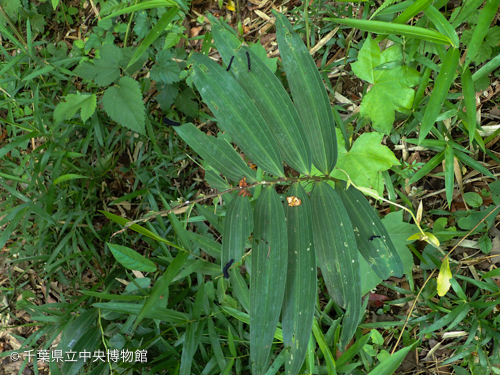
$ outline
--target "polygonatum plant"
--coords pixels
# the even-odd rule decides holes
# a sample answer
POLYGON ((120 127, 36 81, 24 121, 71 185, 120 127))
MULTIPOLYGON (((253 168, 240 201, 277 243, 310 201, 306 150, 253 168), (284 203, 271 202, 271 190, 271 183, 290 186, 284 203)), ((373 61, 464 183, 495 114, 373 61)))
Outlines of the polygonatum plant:
POLYGON ((351 339, 362 316, 359 258, 360 253, 380 278, 403 275, 402 262, 384 226, 364 196, 352 186, 347 188, 345 183, 330 177, 337 160, 337 145, 334 116, 323 82, 306 47, 285 16, 275 12, 278 44, 293 100, 266 64, 241 42, 231 28, 209 15, 215 44, 225 64, 225 69, 203 53, 192 53, 189 62, 193 68, 192 80, 205 102, 216 118, 224 137, 208 136, 190 122, 174 128, 189 146, 205 160, 208 180, 217 184, 216 188, 235 186, 240 187, 224 197, 228 205, 221 229, 222 236, 221 270, 231 283, 240 280, 234 269, 244 262, 250 276, 249 306, 250 324, 250 365, 253 374, 264 374, 268 367, 274 337, 281 316, 286 374, 297 374, 303 365, 312 330, 317 291, 317 267, 319 267, 329 295, 337 305, 345 310, 339 344, 343 349, 351 339), (248 159, 259 168, 256 174, 227 140, 227 134, 248 159), (283 200, 274 188, 278 185, 290 185, 283 200), (297 178, 286 175, 283 162, 303 177, 297 178), (308 195, 302 186, 306 183, 313 183, 312 192, 308 195), (310 176, 313 167, 324 175, 310 176))

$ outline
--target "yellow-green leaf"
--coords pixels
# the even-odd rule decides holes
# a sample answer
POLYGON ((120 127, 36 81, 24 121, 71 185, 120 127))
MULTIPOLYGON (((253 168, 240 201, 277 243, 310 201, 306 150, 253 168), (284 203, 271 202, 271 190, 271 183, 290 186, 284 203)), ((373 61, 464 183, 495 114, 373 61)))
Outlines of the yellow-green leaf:
POLYGON ((442 263, 441 265, 439 274, 437 280, 437 287, 438 295, 442 297, 443 296, 447 293, 450 288, 451 285, 450 281, 452 277, 452 274, 449 265, 449 258, 445 258, 442 263))

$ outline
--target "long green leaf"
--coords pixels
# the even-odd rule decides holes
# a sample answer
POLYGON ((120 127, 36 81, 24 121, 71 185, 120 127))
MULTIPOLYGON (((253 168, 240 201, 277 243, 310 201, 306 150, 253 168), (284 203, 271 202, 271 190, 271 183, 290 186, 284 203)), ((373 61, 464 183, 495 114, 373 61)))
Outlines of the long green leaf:
POLYGON ((106 243, 111 251, 116 260, 126 268, 132 270, 148 272, 152 272, 156 271, 156 267, 154 263, 150 260, 146 258, 129 247, 123 246, 116 244, 106 243))
POLYGON ((495 178, 493 174, 486 168, 477 161, 472 158, 469 156, 461 152, 457 151, 455 151, 455 156, 463 163, 491 178, 495 178))
MULTIPOLYGON (((63 352, 76 351, 76 348, 89 351, 94 349, 97 343, 96 330, 92 328, 98 314, 98 309, 92 308, 85 311, 79 316, 68 324, 66 325, 57 348, 63 352), (85 343, 88 346, 81 345, 85 343)), ((63 374, 76 374, 84 364, 83 358, 79 359, 75 358, 76 362, 68 361, 64 362, 62 368, 63 374)))
POLYGON ((312 329, 316 340, 324 357, 326 362, 329 375, 337 375, 335 361, 323 334, 319 325, 316 319, 314 317, 312 329))
POLYGON ((438 11, 435 7, 431 5, 431 6, 427 7, 424 12, 434 25, 439 32, 447 37, 451 42, 452 47, 458 48, 459 44, 459 39, 457 34, 455 30, 441 12, 438 11))
POLYGON ((404 24, 412 18, 421 12, 425 10, 431 5, 433 1, 431 0, 417 0, 401 13, 393 22, 396 23, 400 24, 404 24))
POLYGON ((252 232, 254 223, 253 220, 253 211, 248 198, 243 195, 236 195, 231 201, 226 212, 224 227, 224 231, 222 243, 221 270, 231 259, 235 262, 241 261, 245 247, 245 243, 252 232))
MULTIPOLYGON (((173 310, 164 308, 157 306, 148 311, 145 318, 161 320, 164 322, 180 325, 186 324, 191 320, 188 314, 173 310)), ((124 303, 108 302, 104 303, 94 303, 92 306, 96 308, 128 315, 138 315, 143 305, 140 303, 124 303)))
POLYGON ((467 55, 465 61, 464 66, 468 66, 475 57, 479 51, 481 47, 485 37, 489 30, 492 21, 495 17, 499 10, 500 0, 486 0, 484 7, 480 12, 478 20, 471 39, 468 45, 467 55))
POLYGON ((229 270, 231 280, 231 284, 233 289, 233 296, 235 296, 241 304, 245 311, 250 312, 250 298, 249 291, 246 280, 242 276, 238 268, 234 268, 229 270))
POLYGON ((453 198, 454 178, 454 157, 455 159, 453 148, 449 145, 447 145, 445 151, 445 182, 446 198, 449 206, 451 203, 453 198))
POLYGON ((339 372, 341 370, 341 366, 347 365, 354 356, 362 350, 363 350, 364 345, 367 344, 371 337, 371 334, 367 334, 360 338, 357 338, 355 343, 351 346, 342 354, 340 358, 338 358, 336 364, 339 368, 339 372))
MULTIPOLYGON (((402 12, 399 16, 394 19, 393 23, 400 24, 406 24, 406 22, 418 14, 426 9, 432 4, 433 0, 417 0, 402 12)), ((380 34, 375 40, 376 43, 378 43, 387 37, 389 35, 380 34)), ((373 14, 372 16, 371 18, 373 18, 373 14)))
POLYGON ((414 348, 418 342, 415 344, 400 350, 385 359, 371 371, 368 375, 393 375, 397 369, 406 357, 409 351, 414 349, 414 348))
POLYGON ((437 78, 430 98, 423 117, 419 137, 419 142, 425 139, 426 136, 430 131, 440 113, 444 101, 448 93, 450 87, 455 77, 455 71, 458 65, 459 57, 459 50, 455 48, 449 48, 447 52, 439 74, 437 78))
POLYGON ((287 278, 282 316, 282 325, 286 356, 285 363, 286 375, 298 374, 305 359, 307 348, 307 344, 311 335, 311 330, 315 307, 316 298, 317 276, 316 256, 313 246, 311 215, 311 209, 308 195, 300 184, 294 184, 287 193, 292 203, 285 205, 285 213, 288 236, 288 259, 287 278), (302 202, 297 206, 298 200, 293 200, 294 196, 302 202))
POLYGON ((471 146, 475 137, 476 127, 476 102, 474 85, 471 73, 469 67, 465 67, 462 73, 461 77, 462 89, 466 111, 468 129, 469 131, 469 139, 471 146))
POLYGON ((208 15, 212 25, 212 31, 215 43, 222 57, 228 64, 234 56, 230 71, 234 74, 237 81, 255 103, 269 127, 279 147, 281 154, 288 165, 303 174, 307 175, 311 174, 311 152, 305 136, 304 127, 300 118, 289 96, 284 89, 281 83, 261 59, 248 48, 242 46, 236 35, 229 31, 211 15, 208 15), (251 61, 251 71, 248 71, 248 63, 246 53, 249 53, 251 61))
MULTIPOLYGON (((180 247, 156 234, 152 232, 147 229, 142 227, 137 224, 133 224, 128 228, 153 239, 164 243, 171 246, 181 249, 180 247)), ((121 225, 125 226, 130 220, 114 214, 104 211, 98 211, 109 219, 114 221, 121 225)))
POLYGON ((266 171, 280 177, 284 177, 283 166, 277 145, 271 137, 269 128, 252 100, 230 74, 209 58, 196 52, 191 58, 194 63, 194 70, 193 81, 210 109, 215 115, 219 121, 218 125, 229 134, 246 155, 257 165, 266 171))
POLYGON ((125 14, 136 12, 142 10, 157 8, 165 8, 169 6, 178 6, 175 1, 165 0, 153 0, 149 1, 144 1, 138 4, 124 8, 112 13, 101 20, 101 21, 105 20, 109 18, 116 17, 120 15, 125 14))
POLYGON ((312 222, 315 229, 314 244, 319 265, 329 294, 336 303, 346 309, 343 322, 343 328, 340 341, 342 349, 349 342, 356 329, 360 318, 361 300, 361 291, 360 272, 357 246, 352 224, 344 206, 339 196, 329 184, 324 182, 318 182, 312 190, 312 222))
POLYGON ((3 248, 12 234, 23 218, 26 220, 25 215, 29 208, 29 203, 25 203, 15 208, 9 214, 13 217, 9 223, 6 228, 4 228, 2 233, 0 236, 0 248, 3 248))
POLYGON ((425 93, 426 88, 427 89, 430 76, 432 69, 428 67, 426 67, 422 75, 421 76, 421 80, 418 87, 417 91, 416 91, 413 103, 412 108, 415 111, 419 106, 422 100, 425 93))
POLYGON ((273 10, 273 13, 276 17, 277 36, 280 53, 285 69, 295 105, 304 125, 305 132, 312 154, 313 163, 322 173, 329 175, 337 161, 337 147, 335 123, 331 107, 323 81, 309 52, 298 34, 294 32, 292 27, 286 16, 273 10))
POLYGON ((135 51, 132 57, 127 66, 127 69, 138 60, 155 41, 159 38, 161 34, 172 21, 177 14, 179 10, 178 6, 174 6, 162 16, 160 20, 157 21, 155 25, 144 39, 139 46, 135 51))
POLYGON ((474 83, 478 81, 489 74, 500 66, 500 54, 496 56, 487 63, 484 65, 472 75, 472 79, 474 83))
POLYGON ((257 375, 265 374, 267 368, 269 364, 269 356, 283 301, 286 281, 288 244, 285 217, 283 207, 278 195, 272 187, 265 187, 256 202, 254 217, 254 229, 252 241, 252 267, 250 287, 250 358, 252 374, 257 375))
POLYGON ((188 252, 179 252, 179 253, 166 270, 160 278, 155 284, 148 298, 140 311, 134 324, 134 331, 138 325, 148 314, 155 307, 159 300, 162 295, 166 295, 168 298, 168 287, 174 278, 179 272, 181 268, 184 264, 188 256, 188 252))
POLYGON ((218 364, 221 371, 226 367, 226 362, 222 348, 220 344, 220 337, 218 333, 215 329, 215 325, 212 319, 209 316, 207 320, 208 322, 208 330, 210 342, 218 364))
POLYGON ((252 183, 256 181, 255 176, 255 172, 251 170, 244 161, 229 143, 222 139, 206 135, 191 123, 188 123, 176 128, 176 131, 187 144, 211 166, 223 175, 234 181, 239 181, 245 176, 248 182, 252 183))
POLYGON ((371 21, 352 19, 324 18, 326 20, 336 22, 336 23, 349 26, 370 32, 379 34, 400 35, 412 38, 420 39, 442 44, 449 45, 453 42, 446 36, 436 31, 413 26, 377 21, 371 21))
POLYGON ((414 183, 422 178, 439 165, 444 158, 444 151, 443 151, 436 155, 414 174, 410 179, 408 183, 409 184, 410 184, 414 183))
MULTIPOLYGON (((452 21, 452 27, 456 29, 474 13, 485 0, 470 0, 463 3, 461 7, 455 9, 454 13, 457 13, 457 17, 452 21)), ((453 14, 452 16, 451 18, 453 18, 453 14)))
MULTIPOLYGON (((231 307, 221 306, 221 309, 225 311, 228 314, 232 316, 242 322, 246 324, 250 324, 250 318, 248 314, 242 312, 232 308, 231 307)), ((283 342, 283 338, 282 329, 279 327, 277 327, 274 333, 274 338, 280 342, 283 342)))
POLYGON ((386 229, 375 210, 369 203, 361 192, 352 187, 346 190, 344 189, 343 184, 337 184, 336 189, 348 214, 352 224, 356 239, 357 247, 364 258, 377 275, 384 280, 392 276, 402 277, 403 273, 403 266, 402 261, 386 229))
POLYGON ((193 359, 201 340, 201 335, 204 331, 205 319, 200 320, 201 313, 203 309, 203 305, 207 303, 207 297, 205 292, 204 283, 198 286, 198 290, 192 310, 191 321, 186 330, 184 343, 181 356, 181 364, 179 372, 179 375, 191 375, 193 371, 191 371, 193 359))

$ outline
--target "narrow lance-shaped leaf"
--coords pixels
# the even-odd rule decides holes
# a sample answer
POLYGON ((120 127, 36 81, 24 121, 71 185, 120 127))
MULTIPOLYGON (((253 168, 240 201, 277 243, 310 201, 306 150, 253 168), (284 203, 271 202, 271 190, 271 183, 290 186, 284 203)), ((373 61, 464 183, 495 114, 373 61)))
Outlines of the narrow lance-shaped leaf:
POLYGON ((403 267, 401 259, 395 248, 385 227, 374 209, 369 203, 362 193, 352 187, 345 190, 342 184, 337 184, 336 189, 349 216, 355 236, 358 250, 379 277, 384 280, 392 276, 402 276, 403 272, 403 267))
POLYGON ((446 197, 448 205, 452 205, 451 204, 453 198, 454 178, 454 162, 455 158, 453 149, 451 145, 447 145, 445 149, 445 183, 446 197))
POLYGON ((270 173, 280 177, 284 177, 282 161, 276 143, 270 136, 270 129, 252 100, 230 74, 209 58, 196 52, 191 58, 194 63, 194 70, 193 81, 210 109, 218 119, 218 125, 229 134, 246 155, 258 166, 270 173))
POLYGON ((455 71, 458 65, 459 55, 459 50, 455 48, 449 48, 444 59, 440 72, 437 78, 428 104, 426 107, 420 130, 419 141, 420 142, 424 139, 431 129, 435 122, 441 110, 444 101, 455 76, 455 71))
POLYGON ((477 21, 477 25, 474 30, 472 37, 468 45, 467 55, 465 61, 464 66, 467 67, 473 60, 475 58, 481 47, 484 39, 490 29, 490 26, 492 21, 498 13, 498 11, 500 4, 500 0, 486 0, 484 7, 479 13, 479 17, 477 21))
POLYGON ((461 78, 462 88, 467 118, 467 123, 469 132, 469 136, 470 144, 471 146, 474 139, 476 130, 476 102, 474 85, 469 67, 465 67, 462 73, 461 78))
POLYGON ((312 208, 312 222, 315 229, 314 238, 314 245, 318 259, 318 264, 321 269, 329 294, 337 304, 346 309, 343 322, 343 328, 339 344, 343 348, 349 342, 357 327, 360 315, 361 303, 361 292, 360 273, 356 241, 349 216, 337 193, 328 183, 320 182, 313 189, 311 198, 312 208))
POLYGON ((284 295, 286 279, 288 242, 284 211, 278 195, 272 187, 265 187, 257 200, 254 215, 254 229, 252 241, 252 269, 250 283, 250 358, 252 374, 257 375, 265 374, 267 368, 269 364, 269 358, 274 335, 276 330, 284 295))
POLYGON ((371 21, 352 19, 326 18, 324 20, 332 21, 339 24, 345 25, 362 30, 379 34, 390 34, 406 36, 406 37, 420 39, 442 44, 449 45, 453 42, 446 36, 434 30, 427 29, 413 26, 377 21, 371 21))
POLYGON ((239 262, 243 255, 246 241, 250 235, 253 229, 253 212, 248 197, 241 195, 236 195, 231 201, 226 212, 222 245, 221 265, 223 269, 232 259, 235 262, 239 262))
POLYGON ((255 176, 255 172, 251 170, 244 161, 229 143, 222 139, 217 138, 213 136, 209 136, 200 131, 197 127, 189 123, 176 128, 176 131, 189 146, 211 166, 223 175, 234 181, 239 181, 245 176, 248 182, 252 183, 256 181, 255 176))
POLYGON ((316 256, 313 246, 310 200, 301 184, 293 184, 287 194, 287 202, 285 202, 285 210, 288 238, 288 262, 285 298, 283 304, 282 320, 283 338, 286 352, 285 357, 285 370, 286 375, 298 374, 304 362, 310 337, 315 307, 317 276, 316 256))
POLYGON ((191 321, 188 325, 185 334, 185 342, 183 346, 179 371, 179 375, 192 375, 192 363, 199 344, 201 339, 201 333, 204 332, 205 319, 200 319, 201 312, 203 304, 208 302, 207 299, 204 288, 203 282, 199 287, 195 300, 191 317, 191 321))
POLYGON ((439 32, 447 37, 451 42, 453 48, 458 48, 459 44, 459 39, 457 34, 455 30, 441 12, 438 11, 435 7, 431 5, 427 9, 423 10, 426 15, 431 21, 439 32))
POLYGON ((129 67, 141 57, 144 53, 156 40, 166 28, 173 20, 177 14, 180 8, 174 6, 169 10, 156 22, 154 26, 135 51, 135 52, 128 64, 127 68, 129 67))
POLYGON ((118 262, 128 269, 132 270, 148 272, 152 272, 156 271, 156 267, 154 263, 150 260, 146 258, 132 249, 128 247, 115 244, 107 243, 108 246, 114 256, 118 262))
POLYGON ((284 160, 293 168, 303 174, 307 175, 311 174, 311 152, 305 136, 304 127, 300 118, 289 96, 284 89, 281 83, 261 59, 248 48, 242 46, 236 35, 229 31, 211 15, 208 15, 212 25, 212 30, 215 43, 223 59, 230 64, 230 71, 234 74, 237 81, 252 99, 266 121, 277 143, 284 160), (247 51, 251 61, 251 71, 248 70, 247 51))
POLYGON ((292 27, 286 16, 273 10, 273 13, 276 17, 277 36, 280 53, 285 69, 295 105, 303 123, 306 136, 311 149, 313 163, 322 173, 329 174, 333 169, 337 160, 337 146, 335 124, 330 103, 321 77, 311 56, 299 35, 294 32, 292 27))
MULTIPOLYGON (((133 331, 135 330, 147 313, 153 309, 157 304, 161 296, 165 294, 168 298, 168 287, 174 278, 179 272, 186 261, 189 254, 187 251, 179 251, 176 256, 156 283, 153 288, 148 298, 141 309, 134 323, 133 331)), ((175 233, 184 247, 191 251, 191 243, 185 229, 180 222, 174 213, 169 213, 168 216, 175 233)), ((162 202, 167 209, 171 208, 161 195, 162 202)))

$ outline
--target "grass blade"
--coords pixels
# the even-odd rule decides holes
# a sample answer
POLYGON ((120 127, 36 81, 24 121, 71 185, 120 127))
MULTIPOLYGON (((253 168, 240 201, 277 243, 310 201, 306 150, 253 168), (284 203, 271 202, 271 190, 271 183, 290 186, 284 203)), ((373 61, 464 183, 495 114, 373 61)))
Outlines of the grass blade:
POLYGON ((132 57, 127 66, 127 69, 138 60, 155 41, 172 21, 177 14, 179 10, 178 6, 174 6, 167 12, 158 21, 141 43, 134 53, 132 57))
POLYGON ((412 176, 407 184, 411 184, 421 179, 422 178, 439 165, 444 158, 444 151, 442 151, 442 152, 433 157, 430 161, 429 161, 412 176))
POLYGON ((449 48, 444 59, 440 72, 435 82, 434 88, 427 106, 422 120, 419 138, 420 143, 430 131, 440 113, 444 101, 455 76, 455 72, 458 65, 459 57, 459 50, 455 48, 449 48))
POLYGON ((454 177, 454 153, 453 148, 449 145, 447 145, 445 151, 444 159, 445 163, 445 185, 446 197, 449 207, 453 199, 454 177))
POLYGON ((454 28, 450 24, 441 12, 438 11, 435 7, 431 5, 424 10, 424 12, 439 32, 447 37, 451 42, 452 47, 458 48, 459 44, 459 39, 454 28))
POLYGON ((440 44, 451 45, 452 41, 446 36, 436 31, 413 26, 377 21, 371 21, 352 19, 325 18, 325 20, 336 22, 336 23, 349 26, 370 32, 379 34, 400 35, 412 38, 420 39, 440 44))
POLYGON ((467 55, 464 64, 466 68, 475 57, 479 51, 486 35, 490 29, 491 22, 495 17, 498 12, 500 0, 487 0, 485 3, 484 8, 480 11, 478 20, 471 39, 468 45, 467 55))
POLYGON ((468 129, 469 131, 469 140, 471 146, 475 137, 476 127, 476 101, 474 85, 471 73, 469 67, 465 67, 462 73, 461 77, 462 89, 466 111, 468 129))

